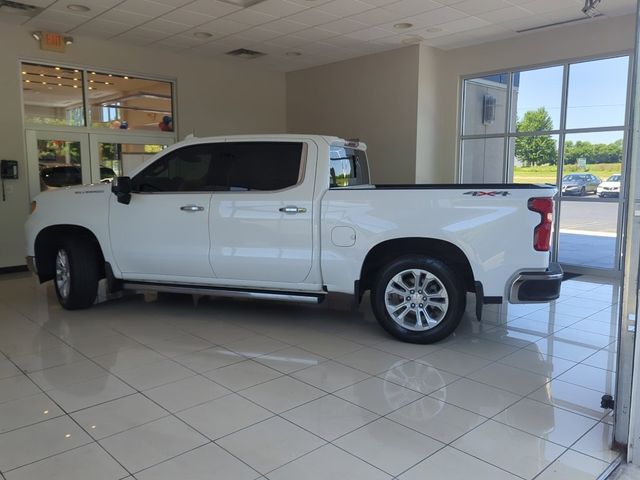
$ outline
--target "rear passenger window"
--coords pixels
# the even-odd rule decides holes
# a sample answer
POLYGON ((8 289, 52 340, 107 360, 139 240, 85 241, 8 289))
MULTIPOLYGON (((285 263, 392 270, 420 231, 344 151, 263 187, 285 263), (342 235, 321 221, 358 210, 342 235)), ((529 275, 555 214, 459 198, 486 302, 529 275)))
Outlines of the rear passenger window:
POLYGON ((230 191, 272 191, 284 189, 298 184, 302 178, 302 160, 303 144, 296 142, 229 142, 224 144, 224 151, 220 162, 228 171, 228 186, 230 191))
POLYGON ((330 187, 345 187, 361 185, 368 185, 370 181, 367 166, 366 154, 364 151, 346 147, 332 146, 330 149, 330 187))

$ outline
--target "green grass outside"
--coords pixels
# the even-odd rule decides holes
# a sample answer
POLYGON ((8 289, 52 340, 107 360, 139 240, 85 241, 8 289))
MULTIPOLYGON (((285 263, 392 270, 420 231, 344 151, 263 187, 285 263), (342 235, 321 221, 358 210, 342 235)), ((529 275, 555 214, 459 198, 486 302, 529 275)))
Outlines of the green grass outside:
MULTIPOLYGON (((541 165, 543 166, 525 167, 514 167, 514 183, 550 183, 555 184, 556 180, 557 166, 553 165, 541 165)), ((574 173, 578 172, 583 173, 585 172, 593 174, 599 177, 604 181, 611 175, 621 173, 621 163, 614 163, 610 164, 590 164, 584 169, 580 169, 575 165, 566 165, 564 168, 564 174, 574 173)))

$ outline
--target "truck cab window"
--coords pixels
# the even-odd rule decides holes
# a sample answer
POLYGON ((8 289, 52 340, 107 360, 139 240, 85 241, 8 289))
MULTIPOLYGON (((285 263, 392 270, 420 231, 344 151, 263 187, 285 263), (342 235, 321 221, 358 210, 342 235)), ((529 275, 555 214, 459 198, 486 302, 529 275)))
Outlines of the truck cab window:
POLYGON ((301 181, 303 144, 298 142, 229 142, 224 144, 223 161, 229 167, 228 182, 229 191, 271 191, 280 190, 294 186, 301 181))
POLYGON ((367 164, 366 154, 364 151, 340 146, 332 146, 330 149, 330 187, 334 188, 339 187, 345 187, 370 184, 369 175, 367 164))
POLYGON ((221 185, 215 185, 216 179, 210 172, 215 171, 213 166, 218 144, 200 144, 184 147, 170 152, 154 162, 134 177, 132 181, 133 190, 139 192, 166 192, 189 191, 214 191, 217 186, 224 190, 224 179, 221 185))

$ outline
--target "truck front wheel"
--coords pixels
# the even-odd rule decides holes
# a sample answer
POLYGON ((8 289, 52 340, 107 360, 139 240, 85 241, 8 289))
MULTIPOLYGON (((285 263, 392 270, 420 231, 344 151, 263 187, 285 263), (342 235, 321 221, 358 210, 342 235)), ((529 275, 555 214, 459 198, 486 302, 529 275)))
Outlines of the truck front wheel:
POLYGON ((97 294, 99 275, 98 253, 93 245, 83 239, 70 238, 65 240, 58 248, 55 259, 55 270, 54 285, 59 302, 63 308, 70 310, 86 308, 92 305, 95 301, 97 294))
POLYGON ((392 335, 405 342, 424 344, 436 342, 450 335, 460 323, 466 307, 466 295, 462 283, 453 270, 441 261, 425 256, 411 255, 398 258, 388 264, 379 272, 371 293, 371 300, 374 313, 381 326, 392 335))

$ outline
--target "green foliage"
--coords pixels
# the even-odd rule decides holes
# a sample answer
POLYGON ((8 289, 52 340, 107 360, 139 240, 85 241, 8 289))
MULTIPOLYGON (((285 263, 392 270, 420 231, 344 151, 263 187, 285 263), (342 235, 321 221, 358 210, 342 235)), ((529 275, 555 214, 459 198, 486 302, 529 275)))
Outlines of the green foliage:
POLYGON ((618 163, 622 162, 623 141, 620 139, 609 144, 595 144, 585 141, 580 141, 574 142, 568 140, 565 144, 565 163, 573 165, 577 163, 578 159, 585 158, 588 164, 613 163, 618 163))
MULTIPOLYGON (((517 137, 515 143, 515 157, 522 161, 524 166, 528 166, 548 164, 555 165, 557 162, 558 155, 556 142, 551 135, 537 135, 528 137, 517 137)), ((549 114, 543 106, 535 111, 529 111, 525 113, 523 119, 517 122, 517 131, 522 132, 544 132, 553 129, 553 123, 549 114)))

